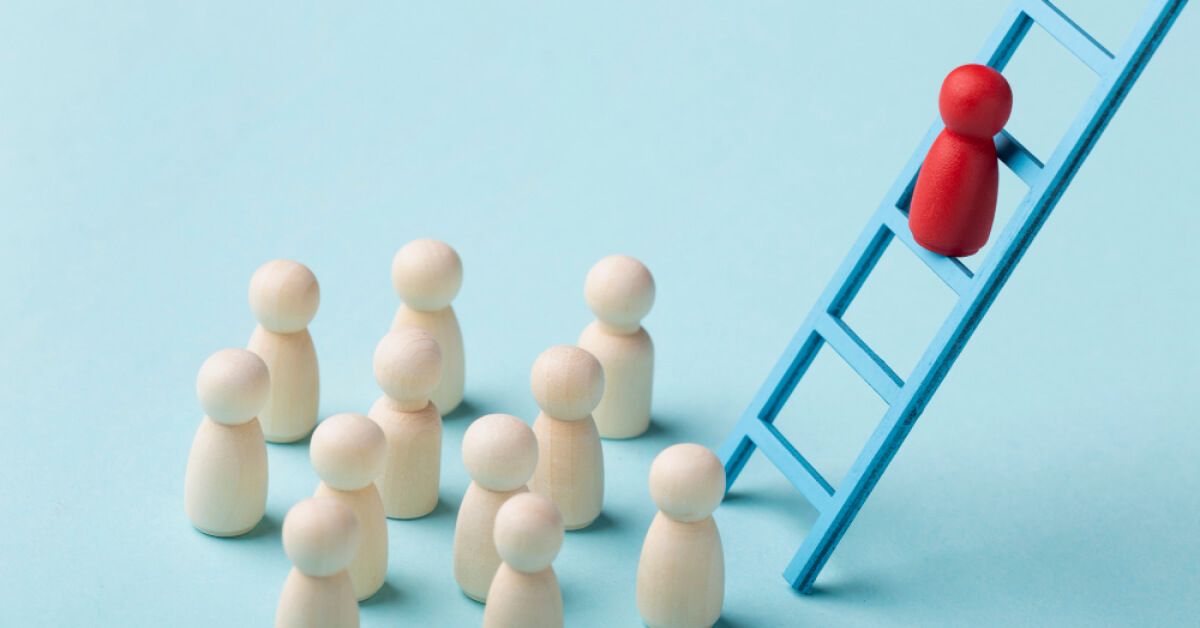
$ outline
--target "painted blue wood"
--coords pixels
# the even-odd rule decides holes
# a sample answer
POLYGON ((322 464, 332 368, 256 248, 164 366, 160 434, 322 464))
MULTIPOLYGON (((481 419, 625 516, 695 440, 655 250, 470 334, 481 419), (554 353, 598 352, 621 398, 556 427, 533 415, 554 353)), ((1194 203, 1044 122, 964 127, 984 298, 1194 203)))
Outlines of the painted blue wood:
POLYGON ((890 404, 895 400, 904 384, 898 375, 841 319, 831 316, 817 318, 815 330, 876 392, 886 402, 890 404))
POLYGON ((769 459, 815 507, 822 510, 829 502, 835 491, 820 473, 801 455, 771 422, 756 421, 750 425, 750 436, 769 459))
POLYGON ((1054 151, 1044 164, 1005 130, 995 138, 999 158, 1030 188, 976 273, 956 259, 933 254, 916 244, 907 225, 907 210, 921 161, 942 127, 939 120, 934 123, 909 160, 719 452, 727 473, 727 490, 731 488, 749 458, 758 447, 818 511, 818 519, 785 571, 785 579, 796 589, 807 592, 920 415, 1170 27, 1188 0, 1153 0, 1119 54, 1112 54, 1047 0, 1015 0, 976 60, 1002 71, 1035 21, 1100 76, 1098 85, 1054 151), (890 406, 836 491, 772 424, 822 346, 828 343, 890 406), (958 295, 958 301, 905 382, 841 318, 893 239, 900 240, 958 295))
POLYGON ((1105 48, 1055 6, 1047 2, 1031 2, 1022 7, 1026 14, 1097 74, 1102 76, 1111 69, 1115 56, 1105 48))
POLYGON ((999 159, 1004 163, 1023 181, 1029 186, 1033 186, 1040 175, 1044 166, 1037 158, 1006 131, 1002 130, 995 138, 995 143, 999 159))

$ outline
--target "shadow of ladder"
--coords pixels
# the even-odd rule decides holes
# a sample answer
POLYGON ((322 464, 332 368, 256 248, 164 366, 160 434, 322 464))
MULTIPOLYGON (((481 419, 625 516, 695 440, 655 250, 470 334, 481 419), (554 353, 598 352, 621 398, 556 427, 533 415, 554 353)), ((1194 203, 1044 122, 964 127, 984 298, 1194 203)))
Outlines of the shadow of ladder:
POLYGON ((728 491, 750 457, 758 447, 820 513, 811 531, 785 570, 784 577, 796 590, 807 592, 916 421, 1061 196, 1182 9, 1187 0, 1153 0, 1121 51, 1115 56, 1047 0, 1014 0, 976 61, 1002 71, 1035 21, 1097 75, 1100 81, 1045 165, 1005 130, 994 138, 1000 159, 1029 187, 1028 191, 976 274, 959 260, 929 252, 915 242, 908 226, 907 210, 921 161, 943 125, 934 122, 753 400, 718 452, 725 466, 728 491), (820 349, 827 342, 889 406, 836 491, 772 423, 820 349), (957 302, 906 381, 902 380, 841 318, 893 238, 901 241, 958 295, 957 302))

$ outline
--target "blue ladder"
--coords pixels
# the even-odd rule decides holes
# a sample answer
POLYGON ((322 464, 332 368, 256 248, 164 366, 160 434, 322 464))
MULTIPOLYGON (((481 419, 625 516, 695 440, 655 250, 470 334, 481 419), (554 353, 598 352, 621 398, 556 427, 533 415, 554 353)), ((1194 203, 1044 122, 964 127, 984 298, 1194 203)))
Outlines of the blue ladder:
POLYGON ((931 253, 915 242, 908 226, 907 210, 920 163, 943 125, 935 121, 751 403, 719 451, 727 473, 727 490, 731 488, 757 446, 819 513, 816 523, 783 574, 796 590, 807 592, 925 407, 1187 1, 1153 0, 1123 49, 1115 56, 1047 0, 1014 0, 976 61, 1002 71, 1035 22, 1099 76, 1099 84, 1045 165, 1005 130, 994 138, 1000 159, 1030 188, 978 271, 974 273, 957 259, 931 253), (886 412, 836 491, 772 423, 820 349, 827 342, 889 406, 886 412), (841 319, 892 239, 900 240, 959 296, 956 304, 906 382, 841 319))

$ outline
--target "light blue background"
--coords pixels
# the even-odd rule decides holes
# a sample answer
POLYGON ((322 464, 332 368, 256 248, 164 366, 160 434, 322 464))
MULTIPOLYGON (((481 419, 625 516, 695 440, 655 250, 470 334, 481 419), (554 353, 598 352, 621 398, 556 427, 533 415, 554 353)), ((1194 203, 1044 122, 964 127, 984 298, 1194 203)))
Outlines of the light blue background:
MULTIPOLYGON (((719 445, 932 119, 940 77, 975 55, 1007 3, 942 1, 917 3, 442 3, 435 5, 7 2, 0 6, 0 409, 5 435, 0 441, 0 625, 269 626, 288 565, 277 537, 283 514, 316 486, 304 445, 272 446, 267 522, 247 538, 218 541, 193 531, 183 514, 181 478, 200 412, 193 391, 196 369, 214 349, 243 345, 253 326, 245 294, 251 272, 268 258, 291 257, 311 265, 322 283, 322 307, 311 328, 323 368, 321 414, 366 410, 377 395, 370 355, 398 303, 387 274, 392 253, 411 237, 438 236, 458 247, 467 271, 457 307, 467 340, 469 405, 446 421, 442 507, 425 520, 392 524, 388 589, 362 608, 363 626, 477 626, 482 608, 459 594, 450 571, 454 511, 467 482, 458 454, 470 418, 497 410, 533 419, 527 369, 542 348, 574 339, 590 318, 580 291, 589 264, 614 251, 640 256, 658 278, 658 302, 646 323, 658 347, 654 430, 641 440, 605 443, 608 490, 599 529, 570 535, 557 562, 570 626, 635 625, 634 577, 641 538, 654 512, 644 482, 653 454, 674 441, 719 445)), ((845 625, 1182 625, 1200 616, 1200 438, 1197 250, 1200 18, 1186 10, 821 576, 815 596, 797 596, 779 576, 815 516, 774 470, 757 456, 718 515, 728 557, 724 626, 845 625)), ((949 294, 902 246, 890 251, 847 319, 905 376, 951 303, 949 294)), ((882 406, 842 363, 824 353, 779 422, 833 482, 844 472, 882 406)), ((1015 90, 1014 134, 1046 157, 1093 82, 1087 71, 1036 31, 1007 71, 1015 90)), ((1063 8, 1115 50, 1139 14, 1142 3, 1073 0, 1063 8)), ((1021 186, 1006 172, 1000 214, 1017 203, 1021 186)))

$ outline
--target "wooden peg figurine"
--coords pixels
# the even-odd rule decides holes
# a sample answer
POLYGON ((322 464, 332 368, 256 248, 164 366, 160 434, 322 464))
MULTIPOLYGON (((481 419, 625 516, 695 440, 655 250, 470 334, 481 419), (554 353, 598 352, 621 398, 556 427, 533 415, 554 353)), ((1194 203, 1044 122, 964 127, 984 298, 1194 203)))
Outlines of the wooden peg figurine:
POLYGON ((645 432, 650 422, 654 355, 653 343, 640 321, 650 312, 655 296, 655 282, 649 271, 640 261, 626 255, 613 255, 601 259, 588 273, 585 286, 585 299, 597 319, 580 334, 579 346, 593 354, 602 365, 605 383, 603 397, 593 414, 601 438, 619 439, 636 437, 645 432))
POLYGON ((369 415, 382 429, 386 437, 387 451, 384 471, 378 483, 388 518, 409 519, 425 516, 435 509, 439 496, 442 431, 442 422, 438 407, 428 397, 436 386, 442 371, 442 354, 438 344, 428 332, 415 328, 404 328, 387 334, 378 344, 374 356, 374 371, 377 382, 384 393, 370 409, 369 415))
POLYGON ((494 541, 502 562, 490 586, 483 618, 483 628, 561 628, 564 622, 561 592, 552 564, 560 549, 564 538, 563 522, 554 504, 544 497, 528 492, 511 497, 496 514, 494 541))
POLYGON ((468 597, 483 602, 501 560, 493 541, 495 518, 499 509, 510 497, 527 491, 526 485, 533 473, 538 457, 537 441, 532 431, 519 418, 506 414, 489 414, 474 421, 464 434, 462 448, 463 462, 472 480, 459 506, 454 539, 454 574, 459 586, 468 597))
POLYGON ((387 572, 388 536, 384 506, 375 482, 383 470, 386 452, 386 440, 383 432, 375 422, 361 414, 343 413, 326 418, 314 431, 310 445, 310 458, 314 469, 321 480, 314 496, 332 498, 348 506, 355 513, 361 532, 361 541, 357 552, 349 565, 348 570, 357 600, 364 600, 375 594, 383 585, 387 572))
POLYGON ((196 391, 205 414, 194 438, 187 465, 184 490, 186 514, 197 529, 214 536, 237 536, 250 531, 264 516, 268 486, 267 454, 263 433, 256 416, 267 401, 270 385, 267 366, 256 354, 243 349, 225 349, 214 354, 205 361, 197 377, 196 391))
POLYGON ((725 472, 720 460, 708 449, 696 444, 678 444, 663 450, 653 461, 649 477, 650 493, 660 511, 652 521, 644 541, 637 572, 637 605, 643 621, 651 628, 712 627, 720 617, 724 594, 724 563, 721 539, 712 515, 725 495, 725 472))
POLYGON ((249 302, 258 324, 249 341, 248 348, 260 356, 268 366, 271 378, 271 394, 260 416, 266 440, 272 442, 294 442, 307 436, 316 425, 319 399, 319 381, 317 357, 307 326, 315 315, 319 304, 319 288, 316 278, 306 266, 290 260, 274 260, 263 265, 252 276, 249 293, 249 302))
POLYGON ((359 524, 352 510, 340 501, 328 498, 310 498, 294 505, 285 518, 282 530, 282 540, 285 552, 294 565, 285 582, 277 609, 275 628, 357 628, 359 624, 358 604, 347 568, 358 549, 361 533, 359 524))
POLYGON ((539 454, 530 489, 551 499, 560 510, 567 530, 581 529, 591 524, 601 513, 604 487, 603 456, 598 432, 591 413, 599 402, 604 388, 604 377, 600 363, 588 352, 575 346, 559 345, 547 349, 536 360, 531 372, 531 386, 534 397, 541 410, 533 426, 538 443, 539 454))
POLYGON ((463 270, 461 261, 456 251, 444 242, 428 239, 419 239, 408 243, 395 254, 391 270, 393 286, 403 302, 393 321, 392 332, 407 327, 416 327, 429 331, 441 348, 443 358, 442 377, 430 397, 444 417, 453 412, 462 401, 465 375, 465 360, 461 330, 451 303, 461 287, 463 270))
POLYGON ((1009 84, 999 72, 985 65, 969 64, 958 67, 946 76, 939 94, 939 108, 945 127, 932 144, 921 166, 911 199, 909 222, 914 239, 923 247, 940 255, 961 257, 975 254, 986 244, 992 227, 998 196, 998 159, 993 137, 1002 130, 1011 112, 1013 95, 1009 84))

